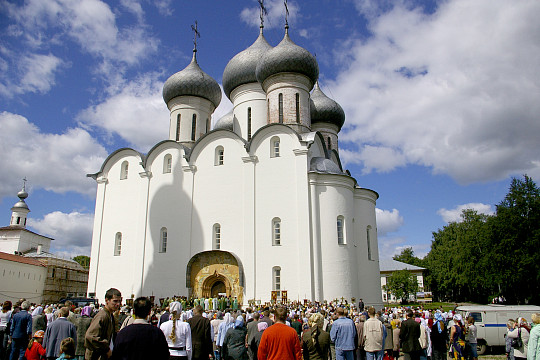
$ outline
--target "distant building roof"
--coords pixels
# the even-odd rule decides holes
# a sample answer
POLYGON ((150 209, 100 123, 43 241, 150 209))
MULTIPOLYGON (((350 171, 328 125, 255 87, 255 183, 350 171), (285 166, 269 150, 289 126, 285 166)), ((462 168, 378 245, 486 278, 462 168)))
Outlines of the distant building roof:
POLYGON ((380 270, 382 272, 388 272, 400 270, 425 270, 425 268, 420 267, 408 264, 398 261, 391 259, 381 259, 379 260, 380 270))
POLYGON ((39 254, 37 251, 38 250, 34 248, 29 251, 24 253, 24 256, 29 258, 40 259, 53 259, 62 260, 66 262, 72 263, 80 266, 80 264, 72 259, 53 254, 45 251, 41 251, 39 254))
POLYGON ((0 227, 0 231, 23 231, 37 235, 42 237, 47 238, 51 240, 55 240, 54 239, 34 232, 24 228, 17 226, 7 226, 5 227, 0 227))
POLYGON ((15 255, 2 252, 0 252, 0 258, 1 260, 5 260, 17 262, 32 265, 45 267, 45 265, 38 261, 38 260, 19 255, 15 255))

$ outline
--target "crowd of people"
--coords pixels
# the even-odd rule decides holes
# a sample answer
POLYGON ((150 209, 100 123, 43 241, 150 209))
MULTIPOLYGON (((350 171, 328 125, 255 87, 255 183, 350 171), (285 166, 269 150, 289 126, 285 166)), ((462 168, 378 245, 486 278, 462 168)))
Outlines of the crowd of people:
MULTIPOLYGON (((23 299, 13 305, 8 301, 4 302, 0 316, 0 360, 78 359, 83 360, 128 359, 216 359, 339 360, 397 360, 401 355, 406 360, 477 360, 477 332, 473 316, 463 319, 457 312, 408 307, 364 308, 363 301, 356 305, 345 301, 292 303, 281 305, 252 306, 245 309, 239 307, 236 299, 218 299, 217 306, 210 305, 203 299, 170 298, 155 306, 149 298, 140 297, 122 307, 122 294, 112 287, 105 293, 105 304, 100 307, 92 305, 76 307, 70 302, 45 306, 30 303, 23 299)), ((531 324, 524 318, 508 321, 506 339, 508 359, 540 360, 540 314, 533 314, 531 324)))

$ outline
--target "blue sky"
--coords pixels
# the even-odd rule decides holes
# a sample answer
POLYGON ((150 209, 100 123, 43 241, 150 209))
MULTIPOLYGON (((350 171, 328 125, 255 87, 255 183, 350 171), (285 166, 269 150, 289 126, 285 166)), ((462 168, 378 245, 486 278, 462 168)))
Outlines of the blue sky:
MULTIPOLYGON (((351 0, 289 0, 291 40, 318 56, 321 89, 345 108, 346 122, 340 134, 340 157, 360 185, 380 193, 377 209, 380 257, 390 257, 410 245, 420 257, 429 251, 432 232, 457 219, 465 206, 490 214, 507 192, 511 177, 527 173, 537 182, 540 175, 540 73, 537 68, 540 63, 540 2, 533 0, 513 1, 491 0, 403 1, 351 0)), ((190 62, 193 45, 191 26, 196 19, 202 36, 198 41, 198 61, 202 69, 221 84, 223 69, 232 57, 249 46, 257 38, 259 22, 258 1, 86 0, 44 0, 0 1, 0 223, 7 226, 23 177, 28 178, 29 229, 54 238, 53 250, 68 255, 89 254, 96 184, 84 175, 97 172, 108 154, 124 145, 145 152, 168 135, 168 112, 160 94, 165 80, 190 62)), ((265 20, 265 37, 274 46, 283 38, 284 9, 282 0, 267 0, 268 15, 265 20)), ((226 96, 213 116, 214 122, 233 107, 226 96)))

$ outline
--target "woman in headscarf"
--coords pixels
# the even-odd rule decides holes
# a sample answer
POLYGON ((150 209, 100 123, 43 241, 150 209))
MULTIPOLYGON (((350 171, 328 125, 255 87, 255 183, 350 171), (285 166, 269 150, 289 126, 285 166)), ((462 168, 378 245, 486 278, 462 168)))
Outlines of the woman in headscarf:
POLYGON ((85 354, 85 335, 88 328, 92 320, 91 316, 92 312, 92 307, 86 305, 81 312, 81 316, 75 319, 75 324, 77 336, 76 350, 75 354, 78 360, 84 360, 85 354))
POLYGON ((310 316, 308 323, 309 327, 302 335, 303 356, 305 360, 324 360, 328 359, 330 346, 330 337, 328 332, 322 330, 324 319, 320 313, 316 313, 310 316))
POLYGON ((182 320, 184 314, 182 312, 182 306, 180 302, 174 301, 169 304, 170 314, 170 319, 167 321, 161 324, 160 328, 165 336, 169 347, 170 359, 175 359, 190 360, 192 355, 192 345, 190 325, 182 320))
POLYGON ((267 323, 263 321, 262 322, 258 322, 257 326, 257 330, 258 330, 253 336, 251 341, 248 345, 251 350, 253 354, 253 359, 257 359, 258 350, 262 336, 263 333, 266 328, 268 328, 268 323, 267 323))
POLYGON ((43 308, 40 304, 33 310, 32 315, 32 333, 33 335, 36 331, 41 330, 45 331, 47 327, 47 318, 45 314, 43 314, 43 308))
POLYGON ((527 322, 523 317, 518 318, 516 323, 514 329, 507 333, 507 337, 511 339, 516 339, 521 338, 520 346, 512 346, 514 353, 514 357, 516 360, 520 359, 522 360, 527 358, 527 350, 529 338, 530 336, 529 331, 529 327, 527 322))
POLYGON ((456 313, 453 317, 454 324, 451 329, 450 336, 452 355, 454 360, 464 360, 465 333, 461 315, 456 313))
POLYGON ((225 337, 226 334, 229 329, 234 327, 234 319, 231 314, 228 312, 226 313, 225 313, 223 322, 219 325, 217 338, 216 343, 219 352, 222 353, 222 348, 225 337))
POLYGON ((222 358, 225 360, 247 360, 248 358, 247 354, 246 341, 247 330, 244 324, 243 316, 239 315, 236 319, 235 323, 233 328, 228 329, 225 336, 222 348, 222 358))

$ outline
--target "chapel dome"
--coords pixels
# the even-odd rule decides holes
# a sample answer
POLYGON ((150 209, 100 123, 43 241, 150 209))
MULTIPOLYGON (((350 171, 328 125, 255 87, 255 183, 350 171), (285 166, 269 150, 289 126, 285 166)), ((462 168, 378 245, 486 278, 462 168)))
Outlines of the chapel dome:
POLYGON ((336 125, 340 130, 345 121, 345 114, 341 106, 335 101, 326 96, 319 87, 318 82, 316 82, 313 92, 311 93, 310 106, 311 123, 330 123, 336 125))
POLYGON ((233 131, 234 127, 234 114, 232 109, 230 112, 226 114, 217 121, 214 126, 213 130, 221 129, 233 131))
POLYGON ((331 160, 323 157, 313 157, 310 162, 310 171, 318 172, 319 173, 338 174, 342 175, 343 173, 337 164, 331 160))
POLYGON ((163 98, 166 104, 172 99, 178 96, 196 96, 204 98, 210 101, 217 108, 221 100, 221 90, 217 82, 210 76, 203 71, 199 66, 196 59, 196 51, 194 51, 191 63, 185 68, 169 77, 165 83, 163 89, 163 98))
POLYGON ((248 48, 234 56, 228 63, 223 73, 223 86, 225 94, 229 98, 232 91, 237 87, 244 84, 257 82, 256 71, 257 65, 259 61, 266 52, 272 48, 265 38, 261 27, 261 31, 255 42, 248 48))
POLYGON ((313 84, 316 82, 319 73, 318 64, 315 58, 310 52, 294 43, 289 37, 287 27, 282 41, 275 47, 267 51, 257 64, 256 73, 257 80, 262 84, 267 78, 275 74, 286 72, 303 74, 309 78, 313 84))

